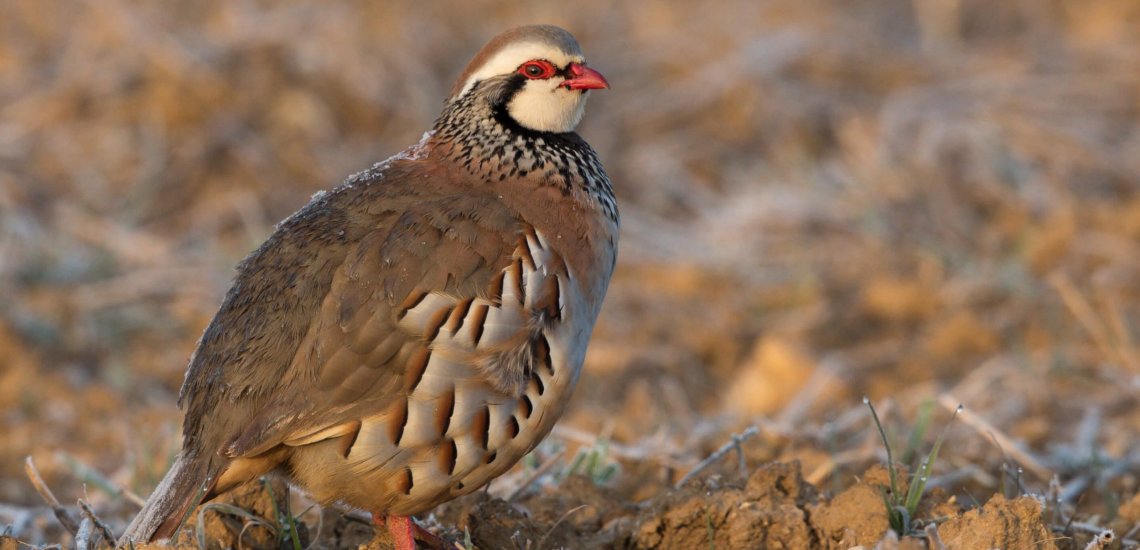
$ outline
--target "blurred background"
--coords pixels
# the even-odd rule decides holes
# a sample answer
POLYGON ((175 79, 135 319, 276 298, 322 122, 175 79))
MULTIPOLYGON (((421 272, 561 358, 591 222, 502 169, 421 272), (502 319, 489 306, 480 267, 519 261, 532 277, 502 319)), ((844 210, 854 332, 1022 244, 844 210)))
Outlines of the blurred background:
MULTIPOLYGON (((1106 518, 1137 492, 1140 365, 1140 3, 1130 0, 741 0, 716 3, 582 0, 578 2, 420 1, 414 3, 96 0, 7 0, 0 8, 0 520, 32 543, 51 542, 51 522, 22 470, 29 454, 65 505, 84 495, 118 528, 135 510, 116 488, 147 495, 179 446, 177 394, 189 355, 228 286, 234 265, 312 195, 414 143, 431 126, 455 77, 486 40, 509 26, 546 21, 569 29, 613 88, 593 95, 580 133, 598 150, 616 187, 623 219, 619 264, 572 407, 550 440, 571 447, 603 437, 626 472, 645 459, 665 463, 681 474, 746 426, 761 428, 744 448, 750 461, 801 459, 810 482, 835 487, 885 456, 861 397, 871 397, 892 432, 901 434, 927 413, 942 427, 959 401, 974 415, 953 425, 935 474, 950 492, 994 493, 1005 467, 1024 467, 1023 486, 1040 491, 1056 473, 1069 501, 1106 518)), ((662 490, 671 480, 641 483, 624 494, 633 501, 662 490)))

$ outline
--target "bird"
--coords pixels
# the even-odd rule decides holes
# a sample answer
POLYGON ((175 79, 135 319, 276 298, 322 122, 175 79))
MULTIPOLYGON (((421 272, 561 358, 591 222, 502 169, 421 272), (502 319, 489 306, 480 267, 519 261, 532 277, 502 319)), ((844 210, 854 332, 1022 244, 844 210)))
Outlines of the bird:
POLYGON ((548 435, 572 394, 616 262, 619 216, 612 185, 594 149, 576 131, 590 92, 610 87, 604 75, 587 64, 577 40, 566 30, 552 25, 527 25, 497 34, 476 54, 459 77, 434 124, 418 143, 321 193, 277 225, 267 240, 238 265, 233 282, 191 356, 177 403, 184 413, 182 446, 172 466, 116 544, 120 546, 171 539, 196 506, 262 475, 278 474, 322 504, 338 503, 369 512, 377 528, 386 528, 399 550, 414 550, 417 538, 432 544, 433 536, 410 518, 480 488, 509 469, 548 435))

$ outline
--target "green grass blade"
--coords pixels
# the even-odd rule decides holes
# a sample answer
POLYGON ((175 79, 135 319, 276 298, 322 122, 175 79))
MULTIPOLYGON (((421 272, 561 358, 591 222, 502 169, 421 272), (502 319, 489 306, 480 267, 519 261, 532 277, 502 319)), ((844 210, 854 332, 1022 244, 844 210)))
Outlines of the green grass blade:
POLYGON ((889 480, 892 501, 898 503, 900 498, 898 494, 898 485, 891 448, 887 435, 878 415, 873 405, 868 397, 864 396, 863 401, 870 410, 874 421, 884 445, 887 456, 889 480))
POLYGON ((273 507, 274 517, 278 523, 276 531, 279 545, 283 536, 289 536, 293 550, 302 550, 301 548, 295 520, 292 516, 289 506, 289 497, 287 488, 284 497, 286 509, 283 511, 279 509, 269 478, 262 477, 261 481, 263 486, 268 493, 273 507), (282 530, 280 524, 283 519, 285 521, 287 529, 282 530))
POLYGON ((922 496, 940 451, 942 445, 949 430, 957 416, 963 407, 959 405, 935 442, 930 452, 921 462, 910 485, 905 505, 909 512, 913 515, 922 496))
POLYGON ((918 453, 918 450, 924 440, 932 419, 934 410, 934 402, 931 400, 925 400, 919 407, 915 423, 909 435, 906 448, 900 459, 901 463, 909 465, 913 463, 918 453))

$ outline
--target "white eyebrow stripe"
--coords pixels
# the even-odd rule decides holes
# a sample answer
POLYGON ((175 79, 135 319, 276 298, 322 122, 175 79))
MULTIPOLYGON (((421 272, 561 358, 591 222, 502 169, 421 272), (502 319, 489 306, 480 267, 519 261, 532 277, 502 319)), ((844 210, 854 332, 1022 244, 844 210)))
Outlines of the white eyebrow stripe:
POLYGON ((539 42, 523 42, 506 47, 495 54, 478 70, 471 74, 465 82, 457 97, 462 96, 478 82, 485 79, 513 72, 525 62, 535 59, 546 59, 562 69, 572 62, 583 63, 584 59, 580 56, 569 55, 559 49, 547 44, 539 42))

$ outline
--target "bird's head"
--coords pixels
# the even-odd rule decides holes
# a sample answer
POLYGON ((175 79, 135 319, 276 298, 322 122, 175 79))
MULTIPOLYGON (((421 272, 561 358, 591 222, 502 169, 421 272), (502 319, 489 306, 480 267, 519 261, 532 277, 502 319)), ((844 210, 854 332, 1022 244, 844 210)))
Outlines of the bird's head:
POLYGON ((455 84, 449 102, 455 102, 473 93, 491 103, 491 107, 522 127, 533 131, 560 133, 573 131, 581 119, 589 90, 608 88, 608 82, 599 72, 587 66, 578 43, 570 33, 558 27, 547 25, 533 25, 509 30, 492 39, 472 60, 455 84))

